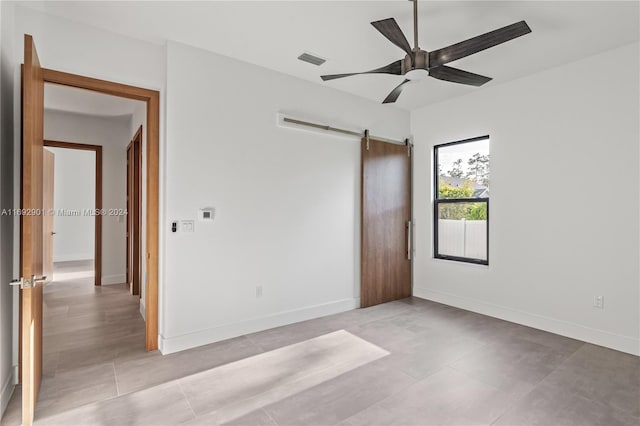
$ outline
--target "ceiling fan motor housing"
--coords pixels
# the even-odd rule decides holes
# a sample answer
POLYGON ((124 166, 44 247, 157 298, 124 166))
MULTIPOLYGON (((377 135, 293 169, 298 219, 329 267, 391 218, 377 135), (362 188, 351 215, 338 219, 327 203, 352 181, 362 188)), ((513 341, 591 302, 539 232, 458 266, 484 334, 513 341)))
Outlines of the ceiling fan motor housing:
POLYGON ((420 49, 412 52, 412 55, 407 54, 401 63, 401 72, 403 76, 408 72, 414 69, 429 69, 429 57, 428 52, 420 49))

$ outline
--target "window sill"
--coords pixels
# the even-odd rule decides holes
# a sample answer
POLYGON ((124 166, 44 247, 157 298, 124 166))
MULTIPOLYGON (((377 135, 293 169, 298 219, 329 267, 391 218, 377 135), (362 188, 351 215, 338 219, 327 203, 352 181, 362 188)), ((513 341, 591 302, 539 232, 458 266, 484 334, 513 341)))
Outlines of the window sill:
POLYGON ((432 259, 435 261, 442 261, 442 260, 454 263, 481 266, 488 268, 489 264, 488 260, 481 260, 451 256, 434 256, 432 259))

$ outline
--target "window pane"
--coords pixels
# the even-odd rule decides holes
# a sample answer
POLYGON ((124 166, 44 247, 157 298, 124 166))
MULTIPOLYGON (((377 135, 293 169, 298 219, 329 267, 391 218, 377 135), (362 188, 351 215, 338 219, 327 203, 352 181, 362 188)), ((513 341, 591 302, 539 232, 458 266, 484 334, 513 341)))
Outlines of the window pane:
POLYGON ((489 138, 481 140, 437 147, 438 193, 436 198, 489 198, 489 175, 490 169, 489 138))
POLYGON ((452 202, 440 201, 438 205, 438 220, 437 229, 438 233, 437 246, 437 254, 441 256, 451 256, 482 260, 487 260, 487 202, 452 202))

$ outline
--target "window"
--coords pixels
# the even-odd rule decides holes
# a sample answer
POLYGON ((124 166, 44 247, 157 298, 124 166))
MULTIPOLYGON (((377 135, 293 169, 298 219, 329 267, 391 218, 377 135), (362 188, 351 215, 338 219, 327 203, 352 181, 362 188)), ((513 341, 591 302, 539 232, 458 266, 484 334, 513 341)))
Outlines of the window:
POLYGON ((490 167, 489 136, 480 137, 434 146, 434 175, 435 190, 434 213, 434 253, 436 258, 483 264, 488 265, 489 193, 489 175, 490 167))

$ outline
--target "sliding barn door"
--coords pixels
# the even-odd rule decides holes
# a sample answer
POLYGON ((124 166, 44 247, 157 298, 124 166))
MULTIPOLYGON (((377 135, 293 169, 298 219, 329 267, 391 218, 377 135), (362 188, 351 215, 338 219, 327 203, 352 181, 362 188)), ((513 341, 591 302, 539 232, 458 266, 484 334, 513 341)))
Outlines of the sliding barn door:
POLYGON ((411 270, 411 163, 409 147, 365 138, 362 142, 362 230, 361 301, 361 308, 411 296, 412 291, 411 270))

